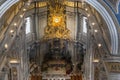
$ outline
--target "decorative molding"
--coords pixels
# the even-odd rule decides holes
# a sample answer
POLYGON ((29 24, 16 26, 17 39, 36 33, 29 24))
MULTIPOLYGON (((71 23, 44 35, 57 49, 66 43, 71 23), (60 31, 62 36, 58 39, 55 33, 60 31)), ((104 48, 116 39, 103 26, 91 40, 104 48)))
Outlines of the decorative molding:
POLYGON ((6 0, 8 1, 4 2, 5 3, 1 5, 0 8, 0 19, 4 13, 13 5, 19 1, 20 0, 6 0))
POLYGON ((109 72, 112 73, 120 73, 120 62, 106 62, 106 66, 109 72))

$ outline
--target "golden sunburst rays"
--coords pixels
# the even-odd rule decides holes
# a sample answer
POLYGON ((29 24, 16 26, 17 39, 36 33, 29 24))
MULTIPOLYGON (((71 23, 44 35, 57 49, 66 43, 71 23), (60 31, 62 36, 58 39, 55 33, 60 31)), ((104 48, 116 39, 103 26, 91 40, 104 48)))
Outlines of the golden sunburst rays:
POLYGON ((64 4, 64 0, 48 0, 48 12, 49 10, 48 19, 48 23, 46 27, 45 26, 45 30, 44 34, 45 32, 44 39, 61 38, 64 39, 69 39, 70 37, 70 30, 68 30, 68 28, 66 26, 66 21, 65 23, 66 19, 65 8, 64 4))

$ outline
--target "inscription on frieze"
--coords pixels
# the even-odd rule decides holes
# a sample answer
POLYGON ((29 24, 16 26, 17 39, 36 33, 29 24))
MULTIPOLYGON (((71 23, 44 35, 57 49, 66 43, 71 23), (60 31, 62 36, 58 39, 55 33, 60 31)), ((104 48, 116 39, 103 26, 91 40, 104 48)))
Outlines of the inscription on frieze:
POLYGON ((120 73, 120 62, 108 62, 106 63, 107 67, 107 68, 109 71, 110 72, 120 73))

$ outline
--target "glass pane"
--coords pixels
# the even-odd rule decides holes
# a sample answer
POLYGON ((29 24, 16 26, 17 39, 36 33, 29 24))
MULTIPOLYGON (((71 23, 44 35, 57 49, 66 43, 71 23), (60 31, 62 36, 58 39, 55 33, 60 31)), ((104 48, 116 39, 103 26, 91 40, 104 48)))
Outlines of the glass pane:
POLYGON ((88 18, 84 17, 83 18, 83 32, 86 33, 87 33, 87 24, 86 19, 88 18))
POLYGON ((26 34, 30 33, 30 25, 31 27, 30 22, 30 17, 27 17, 26 20, 26 34))

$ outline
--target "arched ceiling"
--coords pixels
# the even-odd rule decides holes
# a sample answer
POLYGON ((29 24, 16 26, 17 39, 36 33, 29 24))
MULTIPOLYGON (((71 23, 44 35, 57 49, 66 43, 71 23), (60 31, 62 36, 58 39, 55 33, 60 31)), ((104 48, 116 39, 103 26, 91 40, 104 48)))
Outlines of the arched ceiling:
POLYGON ((112 49, 111 47, 112 51, 111 53, 113 54, 117 54, 118 52, 118 36, 117 32, 116 27, 113 20, 110 15, 104 7, 104 6, 101 5, 98 1, 94 0, 93 1, 89 0, 85 0, 88 4, 92 5, 102 16, 106 22, 108 26, 111 36, 111 38, 112 42, 111 40, 112 45, 112 49))
MULTIPOLYGON (((0 17, 4 14, 6 10, 12 6, 14 4, 19 1, 21 1, 19 0, 6 0, 8 1, 4 0, 0 0, 0 17)), ((119 24, 120 23, 120 19, 118 18, 120 14, 119 11, 119 4, 120 0, 103 0, 110 8, 112 8, 113 11, 117 13, 115 15, 117 16, 118 20, 119 24)), ((82 1, 80 0, 67 0, 70 1, 82 1)), ((88 2, 92 0, 81 0, 83 1, 87 1, 88 2)), ((45 0, 35 0, 38 1, 47 1, 45 0)), ((29 2, 35 1, 33 0, 28 0, 29 2)), ((24 0, 20 0, 22 1, 24 1, 24 0)), ((26 2, 27 0, 25 0, 26 2)), ((94 1, 95 0, 93 0, 93 1, 94 1)), ((101 0, 100 0, 100 1, 101 1, 101 0)))
POLYGON ((20 0, 6 0, 8 1, 3 0, 1 1, 0 10, 0 19, 2 15, 13 5, 20 0))
MULTIPOLYGON (((101 14, 105 21, 107 25, 110 32, 111 39, 112 41, 111 42, 112 46, 111 50, 112 48, 111 53, 111 54, 115 54, 114 55, 118 54, 118 43, 119 45, 118 40, 118 35, 116 27, 115 22, 114 22, 112 17, 104 7, 104 6, 99 3, 98 1, 94 0, 83 0, 86 2, 91 5, 101 14)), ((1 5, 3 6, 0 6, 1 12, 0 13, 0 17, 4 14, 5 10, 6 12, 8 8, 20 0, 10 0, 10 1, 9 0, 3 3, 5 4, 1 5), (7 5, 8 2, 9 1, 10 3, 8 4, 7 5), (6 8, 5 6, 6 4, 6 8)), ((75 0, 78 1, 80 0, 75 0)), ((40 0, 42 1, 44 0, 40 0)), ((72 1, 74 0, 70 0, 72 1)))

